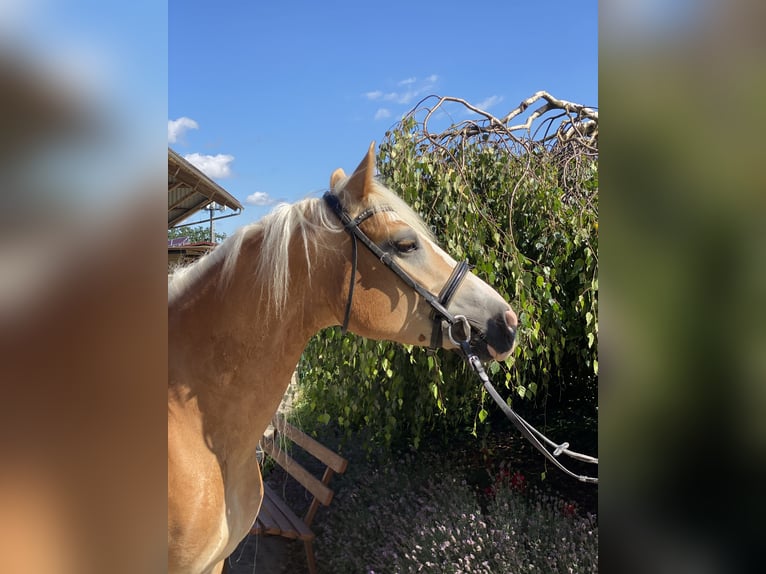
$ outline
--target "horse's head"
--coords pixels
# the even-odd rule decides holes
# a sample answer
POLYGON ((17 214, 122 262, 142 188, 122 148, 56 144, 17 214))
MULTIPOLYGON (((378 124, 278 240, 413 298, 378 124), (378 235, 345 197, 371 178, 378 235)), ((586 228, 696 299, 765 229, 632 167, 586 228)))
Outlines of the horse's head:
POLYGON ((349 178, 340 168, 332 174, 329 193, 324 197, 327 205, 343 223, 348 234, 343 250, 350 259, 338 299, 343 325, 358 334, 375 339, 387 339, 413 345, 454 348, 468 336, 473 350, 483 359, 503 360, 512 352, 516 341, 517 318, 510 306, 496 291, 469 271, 466 264, 458 263, 438 246, 423 221, 397 196, 374 179, 375 159, 373 143, 365 157, 349 178))

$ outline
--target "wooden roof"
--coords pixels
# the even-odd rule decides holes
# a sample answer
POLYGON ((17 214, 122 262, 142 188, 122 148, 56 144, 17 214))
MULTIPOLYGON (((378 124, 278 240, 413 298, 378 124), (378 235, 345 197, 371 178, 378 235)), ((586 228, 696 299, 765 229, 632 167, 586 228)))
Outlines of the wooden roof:
POLYGON ((173 150, 168 147, 168 225, 169 229, 214 202, 227 207, 235 211, 240 211, 244 209, 240 202, 197 168, 173 150))

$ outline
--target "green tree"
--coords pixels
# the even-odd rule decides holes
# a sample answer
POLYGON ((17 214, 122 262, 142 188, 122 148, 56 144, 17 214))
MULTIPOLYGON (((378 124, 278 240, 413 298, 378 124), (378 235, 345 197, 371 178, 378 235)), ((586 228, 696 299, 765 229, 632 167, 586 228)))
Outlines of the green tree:
MULTIPOLYGON (((550 397, 581 396, 595 409, 598 367, 597 343, 598 242, 598 115, 593 109, 561 101, 541 91, 503 118, 496 118, 455 97, 423 102, 392 129, 381 144, 377 163, 382 179, 406 200, 433 227, 442 246, 457 259, 469 259, 475 266, 475 272, 509 300, 520 318, 519 348, 504 364, 490 364, 490 375, 508 397, 545 406, 550 397), (453 125, 439 132, 430 129, 436 111, 447 103, 462 106, 481 117, 453 125), (538 99, 543 103, 520 127, 510 123, 538 99), (539 120, 545 127, 543 135, 536 127, 539 120)), ((450 434, 456 428, 476 429, 496 407, 487 403, 481 385, 456 353, 440 353, 432 357, 422 349, 340 335, 339 330, 325 330, 311 341, 299 366, 306 410, 323 423, 333 419, 350 433, 366 428, 374 442, 388 444, 403 441, 417 447, 423 435, 434 430, 450 434)))
MULTIPOLYGON (((200 225, 201 226, 193 226, 175 227, 168 230, 168 240, 184 237, 188 237, 190 243, 201 242, 210 242, 210 231, 209 227, 200 225)), ((214 233, 216 243, 222 242, 227 236, 225 233, 219 232, 214 233)))

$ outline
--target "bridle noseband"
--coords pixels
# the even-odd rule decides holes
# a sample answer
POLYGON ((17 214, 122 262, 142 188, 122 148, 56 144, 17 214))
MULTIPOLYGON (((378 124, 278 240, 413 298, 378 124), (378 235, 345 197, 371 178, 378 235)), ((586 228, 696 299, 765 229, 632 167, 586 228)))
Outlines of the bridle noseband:
POLYGON ((342 327, 343 334, 347 332, 356 280, 357 264, 357 240, 362 242, 382 263, 390 269, 406 284, 422 297, 432 308, 433 326, 430 349, 441 348, 442 322, 446 322, 449 327, 448 335, 457 345, 470 339, 470 326, 467 319, 461 315, 454 315, 448 311, 447 307, 470 268, 469 264, 464 261, 457 264, 439 294, 435 295, 415 280, 385 251, 372 241, 366 233, 359 227, 361 223, 376 213, 393 211, 392 207, 384 206, 373 207, 364 211, 352 219, 343 207, 338 196, 328 191, 323 197, 324 201, 337 216, 352 239, 352 266, 349 290, 342 327), (457 342, 452 330, 455 324, 460 324, 464 330, 457 342))

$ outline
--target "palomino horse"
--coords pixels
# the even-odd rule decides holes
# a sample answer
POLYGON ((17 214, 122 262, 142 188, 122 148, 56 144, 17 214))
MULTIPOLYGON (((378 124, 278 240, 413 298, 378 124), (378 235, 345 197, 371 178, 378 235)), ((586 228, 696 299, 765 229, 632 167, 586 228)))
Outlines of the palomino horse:
POLYGON ((332 175, 329 195, 279 207, 259 222, 244 227, 199 262, 176 273, 169 285, 168 510, 168 570, 172 573, 221 573, 225 559, 248 533, 262 501, 262 480, 254 451, 280 402, 308 339, 324 328, 339 324, 362 336, 424 346, 456 347, 452 329, 443 318, 451 313, 464 331, 457 336, 467 340, 464 326, 469 325, 471 347, 485 360, 507 358, 514 346, 517 317, 500 295, 437 247, 422 220, 397 196, 375 180, 374 142, 363 161, 349 178, 339 169, 332 175), (371 244, 357 251, 357 237, 349 231, 354 225, 371 244), (418 288, 385 268, 393 265, 404 272, 418 288), (450 292, 433 303, 431 293, 450 292), (443 313, 433 312, 441 304, 443 313))

